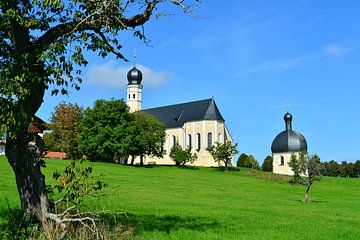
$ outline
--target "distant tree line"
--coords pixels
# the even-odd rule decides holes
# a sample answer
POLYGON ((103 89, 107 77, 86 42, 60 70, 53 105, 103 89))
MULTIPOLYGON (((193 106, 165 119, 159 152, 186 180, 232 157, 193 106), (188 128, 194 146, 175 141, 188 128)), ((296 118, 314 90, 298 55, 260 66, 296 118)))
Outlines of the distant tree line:
POLYGON ((354 163, 350 162, 349 163, 344 161, 340 164, 333 160, 328 162, 324 162, 320 163, 322 164, 321 174, 324 176, 344 177, 353 178, 359 178, 360 176, 360 160, 358 160, 354 163))

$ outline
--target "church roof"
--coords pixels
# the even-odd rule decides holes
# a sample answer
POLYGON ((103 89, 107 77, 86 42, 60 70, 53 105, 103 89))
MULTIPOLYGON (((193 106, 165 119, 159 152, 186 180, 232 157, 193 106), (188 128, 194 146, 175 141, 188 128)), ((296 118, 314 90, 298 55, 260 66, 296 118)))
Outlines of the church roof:
POLYGON ((151 115, 164 124, 166 128, 173 128, 182 127, 185 122, 193 121, 206 120, 217 120, 225 122, 214 100, 215 99, 206 99, 202 100, 184 103, 143 110, 143 112, 147 113, 151 115))
POLYGON ((271 147, 272 153, 294 152, 308 151, 307 150, 307 144, 306 140, 304 136, 298 132, 292 130, 292 119, 293 119, 292 115, 288 112, 284 115, 285 127, 286 125, 286 130, 278 134, 275 138, 273 142, 271 147))

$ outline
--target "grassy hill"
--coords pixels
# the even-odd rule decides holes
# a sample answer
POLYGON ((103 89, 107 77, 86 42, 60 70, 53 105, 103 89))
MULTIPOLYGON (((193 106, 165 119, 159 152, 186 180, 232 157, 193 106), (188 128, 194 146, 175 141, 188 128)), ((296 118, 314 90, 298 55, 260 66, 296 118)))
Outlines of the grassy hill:
MULTIPOLYGON (((103 179, 110 184, 104 191, 104 196, 96 199, 88 199, 87 206, 93 209, 110 209, 114 211, 124 211, 129 214, 130 220, 135 229, 134 239, 359 239, 360 233, 360 179, 349 179, 324 177, 320 182, 316 182, 310 192, 310 203, 306 204, 303 201, 305 188, 301 186, 293 186, 282 180, 275 180, 262 178, 262 173, 253 174, 250 170, 242 169, 238 172, 230 172, 226 173, 214 168, 183 169, 174 167, 166 167, 158 166, 150 168, 133 167, 102 163, 90 163, 97 174, 104 173, 103 179)), ((14 208, 19 205, 13 173, 5 158, 0 158, 0 211, 4 212, 7 207, 5 196, 9 201, 14 208)), ((47 160, 47 166, 44 170, 49 182, 53 171, 62 170, 69 161, 59 160, 47 160)), ((0 214, 0 223, 4 220, 4 216, 0 214)))

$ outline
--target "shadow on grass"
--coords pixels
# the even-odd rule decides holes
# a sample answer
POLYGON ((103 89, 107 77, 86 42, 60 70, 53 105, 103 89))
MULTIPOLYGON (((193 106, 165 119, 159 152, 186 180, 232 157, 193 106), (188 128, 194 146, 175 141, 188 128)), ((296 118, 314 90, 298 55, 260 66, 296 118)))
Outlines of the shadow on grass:
POLYGON ((135 228, 135 234, 144 231, 161 231, 169 234, 173 231, 180 229, 187 229, 199 231, 204 231, 210 229, 219 228, 219 223, 215 220, 209 218, 193 217, 184 217, 168 215, 163 216, 147 215, 137 215, 129 214, 131 215, 123 216, 116 220, 121 222, 125 225, 129 225, 135 228))
POLYGON ((195 170, 199 170, 199 167, 193 166, 188 166, 184 165, 186 166, 178 166, 178 168, 182 169, 195 170))
POLYGON ((223 172, 240 172, 240 168, 236 167, 228 167, 228 168, 227 170, 224 166, 221 166, 217 167, 212 167, 214 168, 218 171, 223 172))

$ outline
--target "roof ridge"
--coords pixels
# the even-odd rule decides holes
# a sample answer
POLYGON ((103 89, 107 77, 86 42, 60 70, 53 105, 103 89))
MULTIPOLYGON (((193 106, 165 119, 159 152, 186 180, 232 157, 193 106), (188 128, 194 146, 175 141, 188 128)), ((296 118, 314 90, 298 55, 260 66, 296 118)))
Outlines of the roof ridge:
POLYGON ((144 109, 142 110, 150 110, 155 109, 168 107, 172 107, 180 105, 184 105, 196 103, 204 101, 208 101, 213 99, 209 98, 207 99, 197 100, 188 102, 178 103, 170 105, 165 105, 157 107, 150 108, 144 109))

